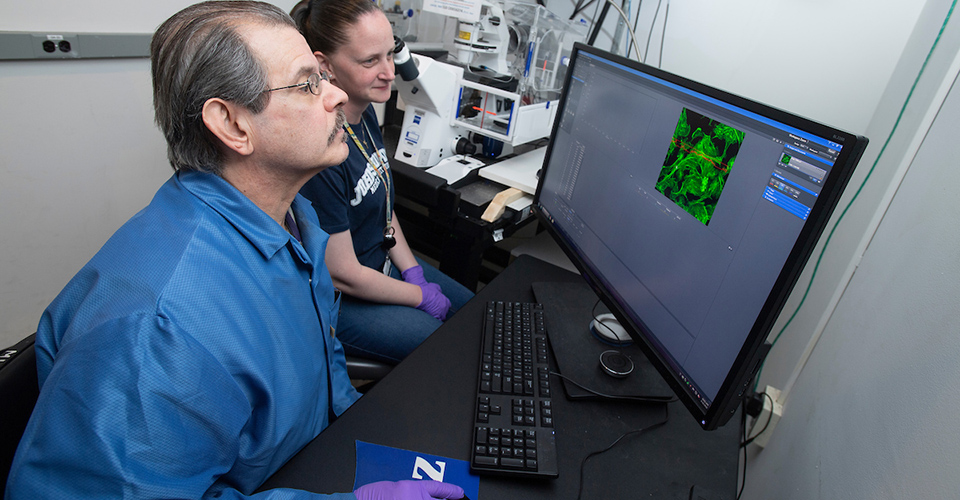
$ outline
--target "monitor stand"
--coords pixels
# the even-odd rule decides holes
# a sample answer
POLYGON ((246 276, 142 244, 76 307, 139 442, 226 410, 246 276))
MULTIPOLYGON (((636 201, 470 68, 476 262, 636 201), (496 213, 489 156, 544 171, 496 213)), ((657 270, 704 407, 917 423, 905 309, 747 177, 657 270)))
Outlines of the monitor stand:
MULTIPOLYGON (((597 297, 585 282, 571 283, 537 282, 532 285, 536 300, 543 305, 549 342, 562 378, 564 390, 568 399, 603 399, 594 392, 621 398, 656 401, 671 400, 674 393, 642 352, 635 344, 616 346, 600 340, 589 330, 597 297), (602 353, 613 350, 632 361, 633 369, 623 377, 614 377, 604 370, 600 363, 602 353)), ((612 364, 622 370, 622 362, 613 359, 612 364)), ((596 313, 607 312, 602 304, 596 313)))

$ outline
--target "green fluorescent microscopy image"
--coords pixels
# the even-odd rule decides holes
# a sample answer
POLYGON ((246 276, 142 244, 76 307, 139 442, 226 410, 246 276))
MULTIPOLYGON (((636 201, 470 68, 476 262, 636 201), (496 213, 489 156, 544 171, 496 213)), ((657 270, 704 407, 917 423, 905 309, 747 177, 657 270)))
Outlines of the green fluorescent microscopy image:
POLYGON ((656 185, 657 190, 704 224, 709 224, 744 138, 744 132, 685 108, 681 113, 656 185))

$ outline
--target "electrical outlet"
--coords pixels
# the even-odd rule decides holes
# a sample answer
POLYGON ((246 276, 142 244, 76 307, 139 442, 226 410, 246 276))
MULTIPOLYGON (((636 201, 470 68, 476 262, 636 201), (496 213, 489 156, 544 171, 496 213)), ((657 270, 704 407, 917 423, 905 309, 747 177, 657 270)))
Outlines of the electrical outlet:
POLYGON ((783 409, 782 401, 780 401, 781 391, 771 386, 766 386, 764 393, 771 397, 763 397, 763 407, 760 414, 754 419, 751 429, 748 435, 753 439, 752 443, 757 445, 762 448, 766 446, 775 427, 782 415, 783 409))
POLYGON ((50 59, 81 58, 79 38, 78 34, 41 34, 31 33, 31 44, 35 58, 42 59, 50 59))
POLYGON ((149 49, 153 34, 117 33, 22 32, 0 31, 0 60, 98 59, 109 58, 148 58, 150 54, 149 49))

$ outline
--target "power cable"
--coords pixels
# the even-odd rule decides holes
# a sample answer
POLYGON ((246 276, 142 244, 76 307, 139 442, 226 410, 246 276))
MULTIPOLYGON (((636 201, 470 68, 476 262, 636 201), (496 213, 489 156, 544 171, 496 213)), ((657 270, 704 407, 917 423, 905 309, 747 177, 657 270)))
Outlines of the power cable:
POLYGON ((643 55, 643 59, 644 61, 648 60, 648 56, 649 46, 651 40, 653 29, 655 25, 659 12, 663 0, 658 0, 657 9, 656 7, 655 13, 651 22, 650 28, 648 32, 645 49, 643 55))
POLYGON ((582 497, 584 478, 584 473, 586 462, 591 458, 606 452, 612 449, 622 440, 631 435, 640 434, 660 426, 666 424, 669 418, 669 408, 667 404, 664 404, 664 418, 657 422, 646 427, 627 432, 618 437, 615 441, 604 449, 592 452, 585 457, 581 462, 580 469, 580 478, 577 497, 578 500, 582 497))

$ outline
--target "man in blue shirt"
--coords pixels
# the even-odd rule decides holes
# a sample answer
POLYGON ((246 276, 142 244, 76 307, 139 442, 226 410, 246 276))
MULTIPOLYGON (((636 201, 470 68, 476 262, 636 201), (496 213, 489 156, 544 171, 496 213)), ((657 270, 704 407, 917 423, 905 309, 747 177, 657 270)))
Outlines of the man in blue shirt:
MULTIPOLYGON (((248 495, 358 398, 347 376, 342 347, 335 334, 339 298, 323 260, 328 237, 317 224, 312 205, 296 193, 305 182, 325 167, 340 162, 348 155, 342 132, 344 93, 323 80, 315 58, 287 15, 273 6, 256 2, 210 2, 188 7, 165 22, 153 37, 151 53, 156 119, 168 142, 168 157, 176 172, 159 190, 149 205, 120 228, 43 313, 36 339, 40 395, 10 471, 6 498, 241 498, 248 495)), ((460 498, 463 490, 441 482, 376 483, 336 496, 346 498, 460 498)), ((315 498, 314 493, 271 489, 257 498, 315 498)))

